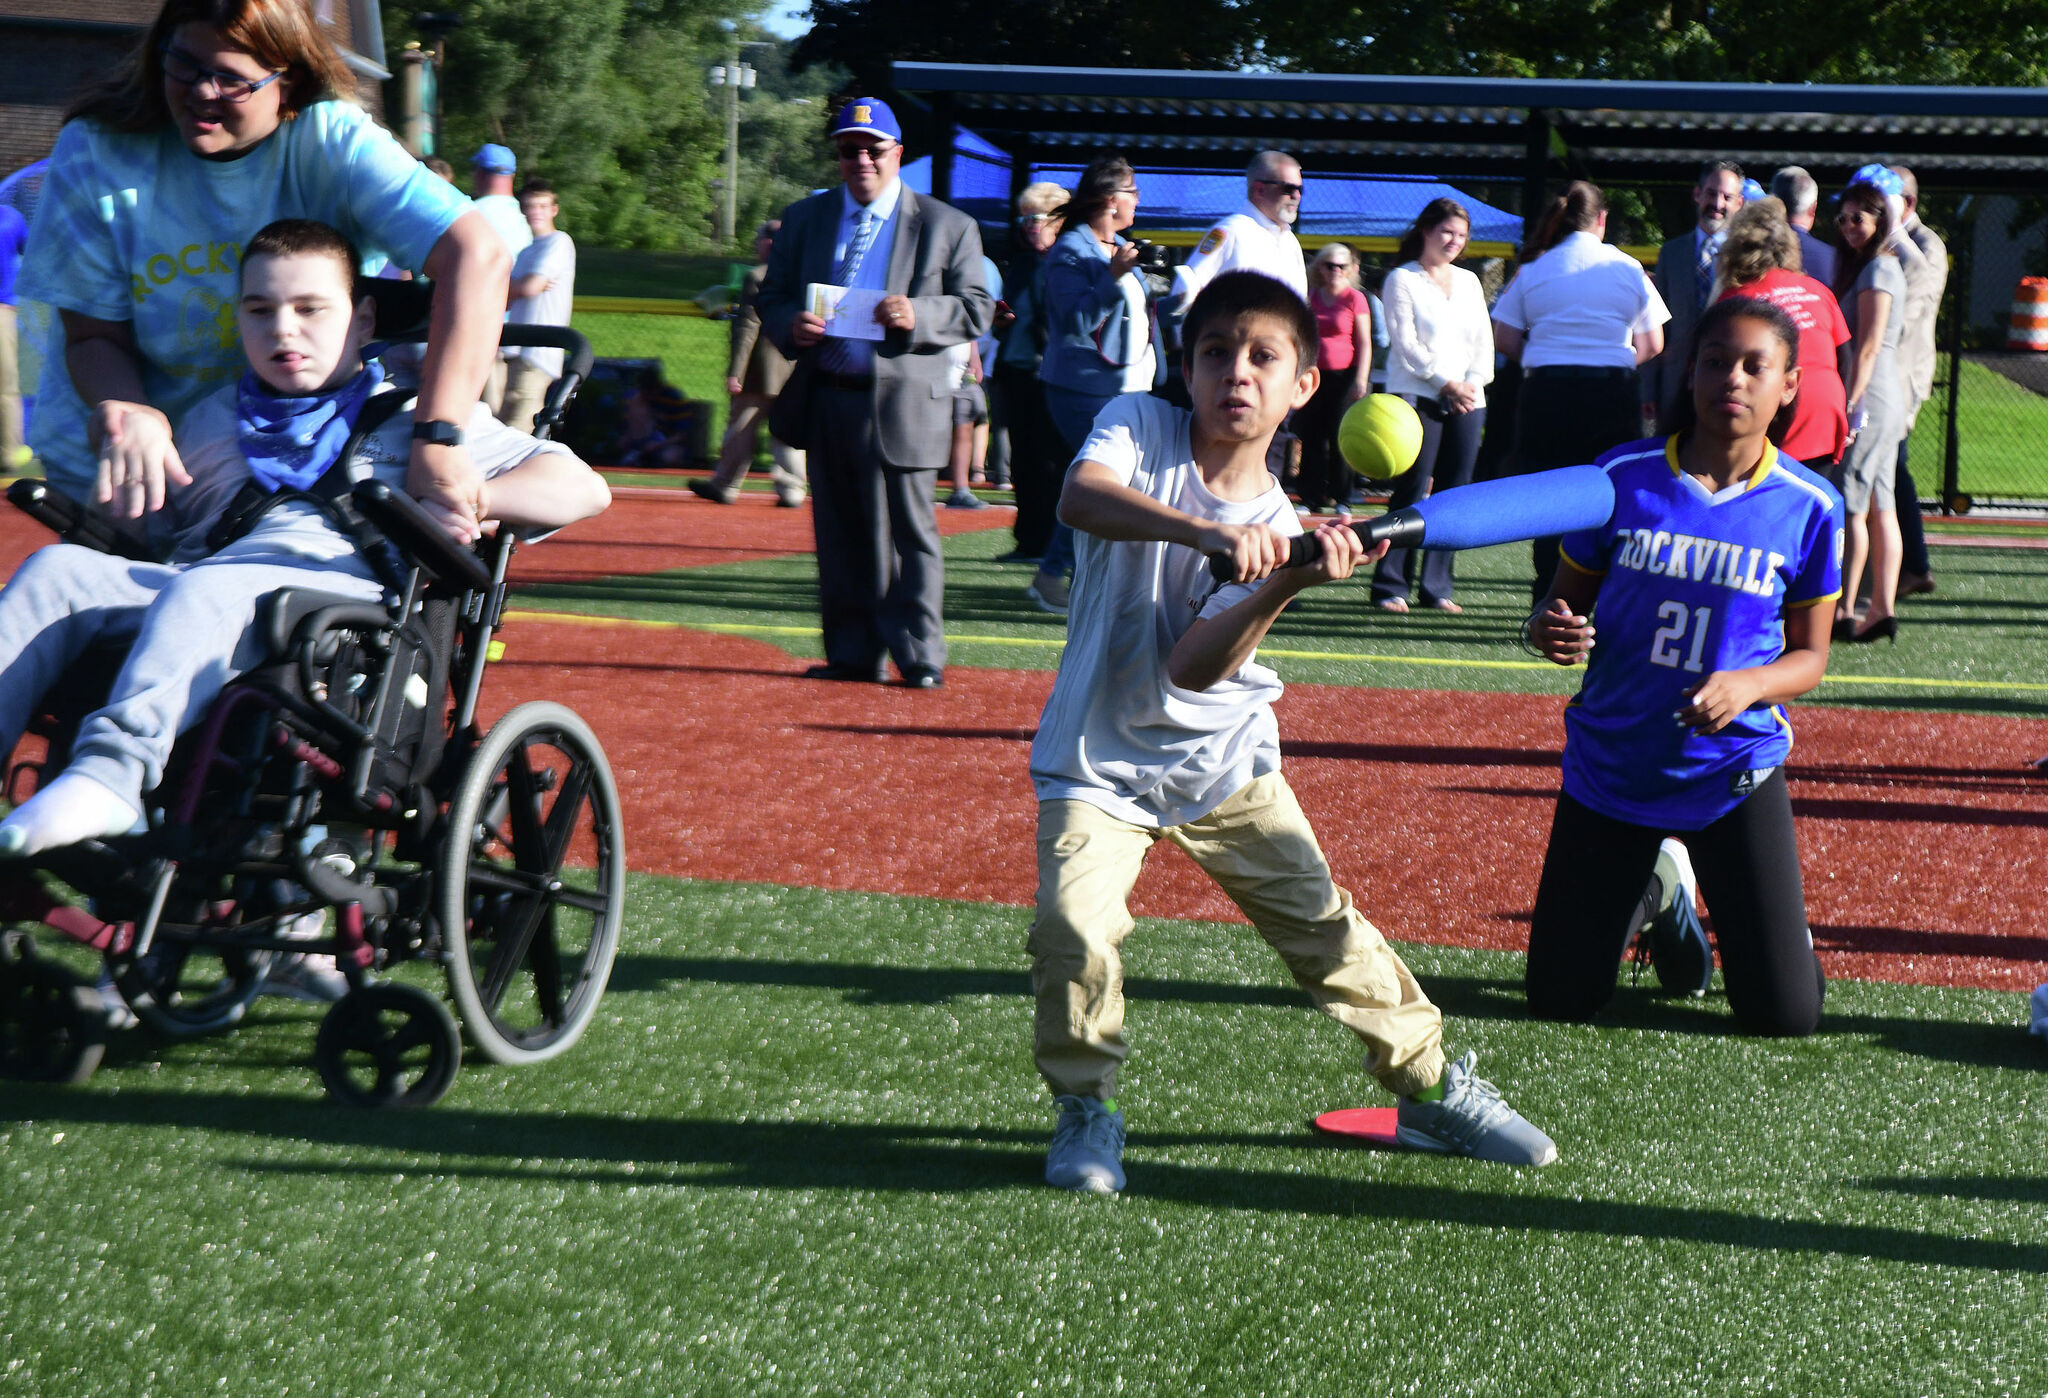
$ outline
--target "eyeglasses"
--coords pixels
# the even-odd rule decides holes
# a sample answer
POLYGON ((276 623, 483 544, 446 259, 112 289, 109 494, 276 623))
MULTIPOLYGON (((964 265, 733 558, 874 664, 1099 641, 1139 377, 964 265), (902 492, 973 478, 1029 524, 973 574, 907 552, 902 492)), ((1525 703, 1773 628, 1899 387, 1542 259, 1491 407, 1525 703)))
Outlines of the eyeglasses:
POLYGON ((1021 214, 1016 221, 1020 226, 1028 228, 1054 221, 1060 216, 1052 213, 1021 214))
POLYGON ((218 100, 236 104, 245 102, 258 91, 281 78, 286 70, 277 70, 260 79, 250 79, 241 75, 207 68, 199 64, 193 56, 166 42, 158 50, 163 73, 167 79, 182 86, 196 88, 207 82, 211 82, 218 100))
POLYGON ((865 158, 871 163, 878 164, 890 154, 899 148, 896 143, 883 143, 871 146, 855 144, 840 144, 836 146, 837 158, 840 162, 853 163, 865 158))
POLYGON ((1264 179, 1260 179, 1254 182, 1280 190, 1282 196, 1301 196, 1304 186, 1300 183, 1293 183, 1264 179))
POLYGON ((1351 270, 1354 264, 1347 262, 1342 262, 1333 261, 1325 263, 1325 270, 1342 271, 1347 271, 1351 270))

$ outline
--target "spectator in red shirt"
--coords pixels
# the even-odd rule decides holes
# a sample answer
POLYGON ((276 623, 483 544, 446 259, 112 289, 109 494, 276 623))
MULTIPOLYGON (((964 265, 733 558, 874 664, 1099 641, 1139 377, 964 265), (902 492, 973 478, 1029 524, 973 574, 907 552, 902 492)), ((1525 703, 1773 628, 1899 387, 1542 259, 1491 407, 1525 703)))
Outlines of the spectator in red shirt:
POLYGON ((1745 206, 1731 221, 1716 267, 1716 299, 1739 295, 1771 301, 1789 314, 1800 333, 1798 361, 1802 371, 1798 394, 1789 409, 1789 420, 1771 433, 1785 453, 1826 476, 1842 455, 1848 436, 1845 384, 1840 364, 1851 335, 1835 297, 1825 285, 1802 272, 1801 246, 1779 199, 1769 198, 1745 206))
POLYGON ((1360 287, 1356 252, 1346 244, 1332 241, 1319 251, 1310 266, 1308 305, 1317 322, 1319 338, 1317 365, 1322 381, 1310 401, 1295 413, 1292 429, 1302 442, 1298 489, 1301 505, 1312 512, 1332 508, 1340 515, 1349 515, 1350 481, 1334 440, 1344 409, 1370 391, 1372 349, 1370 305, 1360 287))

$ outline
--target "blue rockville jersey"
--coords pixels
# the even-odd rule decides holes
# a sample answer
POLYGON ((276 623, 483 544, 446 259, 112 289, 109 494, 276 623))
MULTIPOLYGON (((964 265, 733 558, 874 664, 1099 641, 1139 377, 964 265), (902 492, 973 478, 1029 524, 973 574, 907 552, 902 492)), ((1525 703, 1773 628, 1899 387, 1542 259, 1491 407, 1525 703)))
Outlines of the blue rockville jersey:
POLYGON ((1581 691, 1567 708, 1563 790, 1596 812, 1635 824, 1673 830, 1699 830, 1733 809, 1759 779, 1749 775, 1783 764, 1792 743, 1789 723, 1779 705, 1754 706, 1712 736, 1684 726, 1673 716, 1688 704, 1684 692, 1718 671, 1759 667, 1778 659, 1784 648, 1784 612, 1829 603, 1839 595, 1844 505, 1832 485, 1775 449, 1758 471, 1715 495, 1678 466, 1675 437, 1618 446, 1598 459, 1615 486, 1616 510, 1606 527, 1564 535, 1560 546, 1566 565, 1603 577, 1595 608, 1596 641, 1581 691))

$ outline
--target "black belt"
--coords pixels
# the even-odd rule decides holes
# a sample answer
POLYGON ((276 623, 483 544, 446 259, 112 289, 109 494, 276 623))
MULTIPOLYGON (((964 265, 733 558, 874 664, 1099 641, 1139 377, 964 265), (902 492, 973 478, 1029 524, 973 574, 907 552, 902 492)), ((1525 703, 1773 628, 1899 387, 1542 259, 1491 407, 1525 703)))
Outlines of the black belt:
POLYGON ((1633 378, 1637 369, 1609 366, 1570 365, 1546 365, 1525 370, 1524 378, 1608 379, 1633 378))
POLYGON ((820 369, 816 373, 816 380, 824 386, 845 391, 863 392, 873 388, 874 379, 872 375, 848 375, 820 369))

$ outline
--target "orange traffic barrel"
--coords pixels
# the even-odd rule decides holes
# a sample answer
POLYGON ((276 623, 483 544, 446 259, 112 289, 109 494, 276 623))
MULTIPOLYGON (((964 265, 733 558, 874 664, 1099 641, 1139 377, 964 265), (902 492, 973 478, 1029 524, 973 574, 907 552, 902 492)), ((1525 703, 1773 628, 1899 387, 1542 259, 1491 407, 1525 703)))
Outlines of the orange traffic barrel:
POLYGON ((2048 352, 2048 277, 2026 277, 2021 279, 2016 288, 2011 308, 2008 349, 2048 352))

